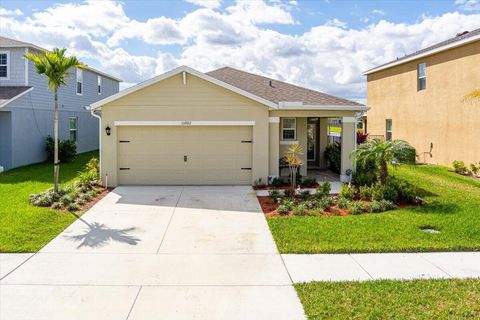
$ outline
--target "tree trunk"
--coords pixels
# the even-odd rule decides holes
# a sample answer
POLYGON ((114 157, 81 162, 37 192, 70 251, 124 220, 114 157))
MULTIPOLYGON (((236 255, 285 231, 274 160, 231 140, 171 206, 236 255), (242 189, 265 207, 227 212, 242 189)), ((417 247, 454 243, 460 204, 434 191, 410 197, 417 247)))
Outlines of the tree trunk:
POLYGON ((57 89, 55 89, 54 94, 54 192, 58 194, 59 167, 60 165, 59 158, 58 134, 58 94, 57 89))
POLYGON ((380 177, 379 175, 380 183, 385 186, 387 178, 388 174, 388 170, 387 163, 384 161, 383 160, 380 164, 380 177))

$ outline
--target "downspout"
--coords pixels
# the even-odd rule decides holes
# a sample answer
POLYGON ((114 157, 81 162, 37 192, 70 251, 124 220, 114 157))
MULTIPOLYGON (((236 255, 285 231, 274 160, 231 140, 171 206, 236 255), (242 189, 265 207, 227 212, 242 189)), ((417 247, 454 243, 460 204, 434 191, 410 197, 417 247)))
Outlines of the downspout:
MULTIPOLYGON (((101 151, 102 143, 102 119, 100 115, 96 114, 95 113, 95 109, 91 109, 93 108, 90 106, 85 108, 88 108, 90 111, 91 115, 99 120, 99 159, 100 173, 100 177, 102 177, 102 160, 101 162, 102 156, 102 149, 101 151)), ((107 184, 105 184, 105 187, 107 187, 107 184)))

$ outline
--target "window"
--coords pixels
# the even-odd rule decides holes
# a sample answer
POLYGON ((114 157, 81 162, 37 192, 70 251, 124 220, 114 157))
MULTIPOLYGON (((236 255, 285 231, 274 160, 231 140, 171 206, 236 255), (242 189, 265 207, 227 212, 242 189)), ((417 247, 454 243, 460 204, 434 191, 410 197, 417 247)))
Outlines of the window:
POLYGON ((77 68, 76 73, 76 91, 77 95, 82 95, 83 93, 83 70, 77 68))
POLYGON ((8 80, 9 76, 9 52, 7 51, 3 51, 1 52, 0 53, 0 79, 8 80))
POLYGON ((296 118, 282 118, 282 139, 285 140, 295 140, 296 138, 296 118))
POLYGON ((426 88, 426 63, 422 63, 418 64, 418 91, 425 90, 426 88))
POLYGON ((70 117, 69 120, 69 126, 70 140, 76 142, 77 142, 78 135, 77 134, 78 129, 77 126, 77 118, 75 117, 70 117))
POLYGON ((102 93, 101 83, 101 79, 102 80, 100 76, 98 76, 97 79, 97 91, 99 95, 102 93))
POLYGON ((386 139, 387 141, 391 141, 392 139, 392 120, 390 119, 386 119, 386 139))

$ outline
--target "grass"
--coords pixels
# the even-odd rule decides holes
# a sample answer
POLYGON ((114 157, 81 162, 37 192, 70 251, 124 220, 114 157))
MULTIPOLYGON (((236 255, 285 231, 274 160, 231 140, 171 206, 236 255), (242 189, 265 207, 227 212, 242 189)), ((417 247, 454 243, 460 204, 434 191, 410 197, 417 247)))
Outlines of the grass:
MULTIPOLYGON (((69 212, 31 206, 28 201, 29 195, 43 191, 53 187, 53 165, 49 163, 41 163, 14 169, 0 174, 0 252, 36 252, 61 232, 77 218, 69 212)), ((79 154, 74 162, 60 165, 60 183, 72 182, 77 174, 92 157, 98 157, 98 152, 90 152, 79 154)))
POLYGON ((480 319, 480 279, 473 279, 455 280, 450 279, 446 280, 430 280, 396 281, 389 280, 360 282, 314 282, 294 285, 303 304, 306 313, 309 319, 421 319, 480 319))
POLYGON ((379 214, 366 214, 358 216, 336 217, 303 217, 269 218, 268 222, 278 248, 283 253, 325 253, 354 252, 394 252, 480 250, 480 181, 450 172, 447 168, 438 166, 402 166, 392 170, 393 174, 409 181, 419 188, 423 198, 428 202, 425 206, 400 209, 379 214), (422 226, 438 229, 441 233, 428 233, 421 230, 422 226))

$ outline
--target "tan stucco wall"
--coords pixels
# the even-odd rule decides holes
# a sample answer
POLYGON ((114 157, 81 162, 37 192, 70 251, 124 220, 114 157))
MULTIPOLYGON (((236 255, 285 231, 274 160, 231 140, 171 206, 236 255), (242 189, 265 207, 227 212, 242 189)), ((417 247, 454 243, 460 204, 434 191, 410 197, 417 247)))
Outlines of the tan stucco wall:
POLYGON ((253 128, 252 183, 259 178, 266 182, 269 171, 269 150, 268 146, 269 134, 269 114, 268 107, 204 80, 188 74, 186 86, 182 83, 182 75, 179 74, 114 101, 102 107, 102 143, 101 148, 102 176, 105 184, 105 175, 108 175, 108 186, 117 186, 117 129, 114 125, 114 121, 209 121, 255 121, 253 128), (104 129, 108 125, 111 129, 111 136, 106 136, 104 129))
POLYGON ((430 150, 430 143, 433 143, 433 158, 426 157, 427 162, 444 165, 450 165, 453 160, 464 160, 467 164, 480 161, 480 101, 474 102, 462 102, 463 96, 476 89, 480 88, 480 41, 456 48, 372 74, 367 77, 368 82, 367 87, 368 93, 367 104, 371 108, 368 112, 368 132, 373 135, 385 135, 385 119, 392 119, 393 127, 393 139, 404 139, 413 145, 419 154, 430 150), (425 62, 427 66, 426 73, 426 90, 417 91, 417 64, 425 62))

